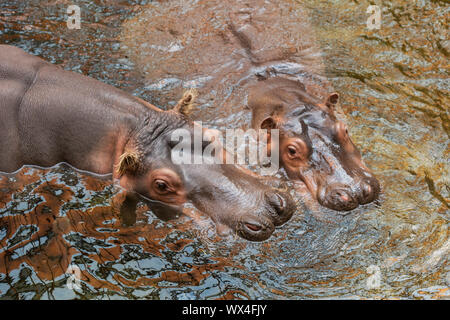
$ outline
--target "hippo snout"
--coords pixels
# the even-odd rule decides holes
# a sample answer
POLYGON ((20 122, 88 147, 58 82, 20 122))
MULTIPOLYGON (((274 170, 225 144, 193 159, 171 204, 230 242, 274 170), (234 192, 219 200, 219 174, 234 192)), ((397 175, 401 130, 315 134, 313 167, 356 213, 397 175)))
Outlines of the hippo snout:
POLYGON ((320 189, 318 193, 318 200, 321 205, 339 211, 349 211, 354 209, 360 205, 369 203, 378 198, 380 190, 380 186, 378 182, 374 177, 369 179, 366 179, 354 184, 353 186, 349 186, 337 184, 332 184, 320 189))
POLYGON ((324 206, 338 211, 348 211, 352 210, 357 207, 359 203, 357 198, 353 195, 352 191, 349 187, 343 186, 337 186, 329 185, 326 187, 319 191, 318 198, 319 203, 324 206))
POLYGON ((286 193, 277 191, 269 191, 264 194, 265 210, 257 214, 244 215, 242 219, 238 224, 237 231, 240 236, 248 240, 255 241, 262 241, 268 239, 274 231, 276 226, 280 226, 289 220, 292 216, 296 208, 295 203, 290 195, 286 193))

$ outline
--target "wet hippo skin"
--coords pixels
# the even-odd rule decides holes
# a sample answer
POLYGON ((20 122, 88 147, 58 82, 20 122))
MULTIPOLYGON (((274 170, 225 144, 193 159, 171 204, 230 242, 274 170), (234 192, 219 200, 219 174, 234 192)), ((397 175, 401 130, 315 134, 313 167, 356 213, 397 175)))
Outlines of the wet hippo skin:
POLYGON ((145 197, 173 206, 180 206, 188 200, 215 221, 220 230, 229 229, 250 240, 265 240, 271 235, 275 227, 284 223, 292 216, 295 206, 290 196, 280 191, 276 191, 260 182, 258 178, 247 174, 237 166, 224 164, 176 165, 171 160, 171 148, 170 135, 176 129, 183 128, 193 133, 193 124, 182 114, 173 110, 163 111, 140 99, 101 82, 82 75, 66 71, 12 46, 0 45, 0 52, 0 171, 12 172, 26 165, 51 166, 64 161, 79 169, 101 174, 111 174, 126 189, 138 193, 145 197))
POLYGON ((199 88, 198 112, 193 111, 191 117, 214 125, 244 127, 249 125, 249 117, 254 128, 280 129, 280 162, 291 180, 304 183, 311 194, 323 206, 340 211, 348 211, 377 199, 380 192, 380 184, 364 163, 360 153, 349 137, 345 119, 338 102, 339 97, 325 75, 325 66, 306 11, 300 4, 284 2, 256 0, 231 1, 205 0, 184 2, 173 0, 152 3, 140 14, 125 24, 122 36, 125 51, 140 68, 149 85, 147 87, 158 102, 164 104, 180 94, 181 89, 192 86, 199 88))
POLYGON ((333 93, 323 102, 307 93, 301 82, 277 77, 265 80, 259 81, 250 91, 248 104, 252 111, 252 124, 253 128, 278 129, 280 135, 279 144, 280 164, 284 167, 289 178, 303 181, 313 196, 318 200, 320 204, 335 210, 344 211, 352 210, 360 204, 365 204, 373 201, 378 197, 380 190, 379 183, 372 173, 363 162, 360 152, 351 140, 345 123, 335 117, 334 111, 339 97, 337 93, 333 93))

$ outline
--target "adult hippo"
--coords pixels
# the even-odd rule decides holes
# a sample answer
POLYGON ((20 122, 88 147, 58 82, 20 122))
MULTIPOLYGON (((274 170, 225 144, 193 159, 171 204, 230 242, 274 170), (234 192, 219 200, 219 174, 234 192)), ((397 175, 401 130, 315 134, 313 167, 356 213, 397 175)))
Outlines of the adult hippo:
POLYGON ((141 13, 124 24, 122 36, 123 47, 127 54, 138 66, 147 82, 146 90, 151 90, 157 104, 171 104, 184 88, 196 87, 199 92, 198 106, 190 116, 217 127, 246 127, 245 121, 250 118, 254 128, 280 129, 279 151, 281 163, 291 179, 304 182, 313 197, 324 206, 341 211, 347 211, 376 199, 380 191, 380 184, 364 163, 356 146, 352 143, 345 125, 345 117, 338 104, 338 96, 325 76, 323 61, 312 30, 306 10, 294 1, 234 0, 191 0, 183 1, 174 0, 161 2, 156 1, 147 6, 141 13), (250 116, 244 106, 251 110, 250 116))
POLYGON ((182 165, 173 162, 171 150, 173 146, 171 135, 174 130, 182 128, 193 134, 194 126, 184 115, 173 110, 163 111, 140 99, 101 82, 76 73, 66 71, 20 49, 12 46, 0 45, 0 167, 0 171, 12 172, 26 165, 51 166, 64 161, 79 169, 101 174, 110 174, 126 189, 172 206, 180 206, 187 201, 191 201, 199 209, 212 217, 218 226, 227 226, 246 239, 258 241, 267 239, 274 231, 274 227, 287 221, 296 209, 289 194, 274 191, 236 166, 224 164, 182 165))

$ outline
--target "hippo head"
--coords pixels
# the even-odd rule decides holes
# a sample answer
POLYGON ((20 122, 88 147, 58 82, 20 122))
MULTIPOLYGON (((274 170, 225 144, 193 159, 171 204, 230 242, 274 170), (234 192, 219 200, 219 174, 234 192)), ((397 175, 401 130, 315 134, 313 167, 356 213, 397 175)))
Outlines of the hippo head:
POLYGON ((172 111, 161 111, 156 120, 148 121, 141 128, 134 139, 130 139, 125 151, 120 158, 117 168, 121 185, 127 189, 131 189, 146 197, 169 205, 178 207, 189 201, 197 208, 211 217, 216 224, 218 232, 226 230, 235 232, 243 238, 254 241, 261 241, 266 239, 273 233, 275 226, 279 226, 289 220, 295 209, 295 205, 289 194, 275 190, 264 184, 256 177, 248 174, 241 168, 231 164, 210 163, 196 164, 194 159, 194 154, 201 152, 214 141, 209 134, 209 129, 203 129, 200 148, 194 145, 195 125, 180 114, 172 111), (180 163, 174 160, 173 149, 183 143, 183 152, 187 151, 192 163, 180 163), (173 140, 175 130, 187 133, 189 139, 177 141, 173 140))
POLYGON ((303 181, 311 193, 321 205, 339 211, 349 211, 361 204, 370 203, 378 197, 380 190, 380 186, 377 180, 364 163, 358 149, 351 140, 347 127, 344 123, 336 118, 334 110, 339 98, 337 93, 330 94, 326 100, 322 102, 312 98, 306 92, 305 88, 298 82, 290 80, 276 78, 260 82, 258 87, 252 88, 249 99, 249 105, 253 112, 253 126, 267 129, 279 129, 279 143, 280 165, 284 167, 286 172, 290 179, 303 181))

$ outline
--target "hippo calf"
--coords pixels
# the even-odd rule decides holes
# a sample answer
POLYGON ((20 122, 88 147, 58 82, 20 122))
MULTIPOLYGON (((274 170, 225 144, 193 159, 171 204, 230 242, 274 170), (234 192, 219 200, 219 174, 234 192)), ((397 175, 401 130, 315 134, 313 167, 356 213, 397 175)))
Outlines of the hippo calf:
POLYGON ((379 196, 380 186, 377 180, 364 163, 359 151, 350 138, 347 127, 344 123, 336 118, 334 111, 339 99, 338 93, 331 93, 323 102, 307 93, 304 85, 299 81, 278 77, 274 77, 259 81, 250 89, 248 105, 252 111, 252 124, 253 128, 274 129, 279 129, 279 145, 280 163, 285 169, 290 179, 303 181, 311 193, 321 205, 335 210, 344 211, 352 210, 359 205, 371 202, 379 196))
POLYGON ((225 226, 232 229, 245 239, 259 241, 267 239, 274 232, 274 227, 283 224, 292 216, 295 206, 291 197, 286 193, 275 191, 238 167, 226 164, 190 165, 175 164, 171 159, 171 132, 180 128, 193 132, 193 124, 182 114, 173 110, 163 111, 140 99, 101 82, 76 73, 66 71, 41 59, 12 46, 0 45, 0 171, 11 172, 19 169, 24 165, 37 165, 46 167, 65 162, 79 169, 101 174, 110 174, 126 189, 140 194, 145 197, 173 206, 179 206, 190 200, 197 208, 212 217, 218 226, 225 226))

